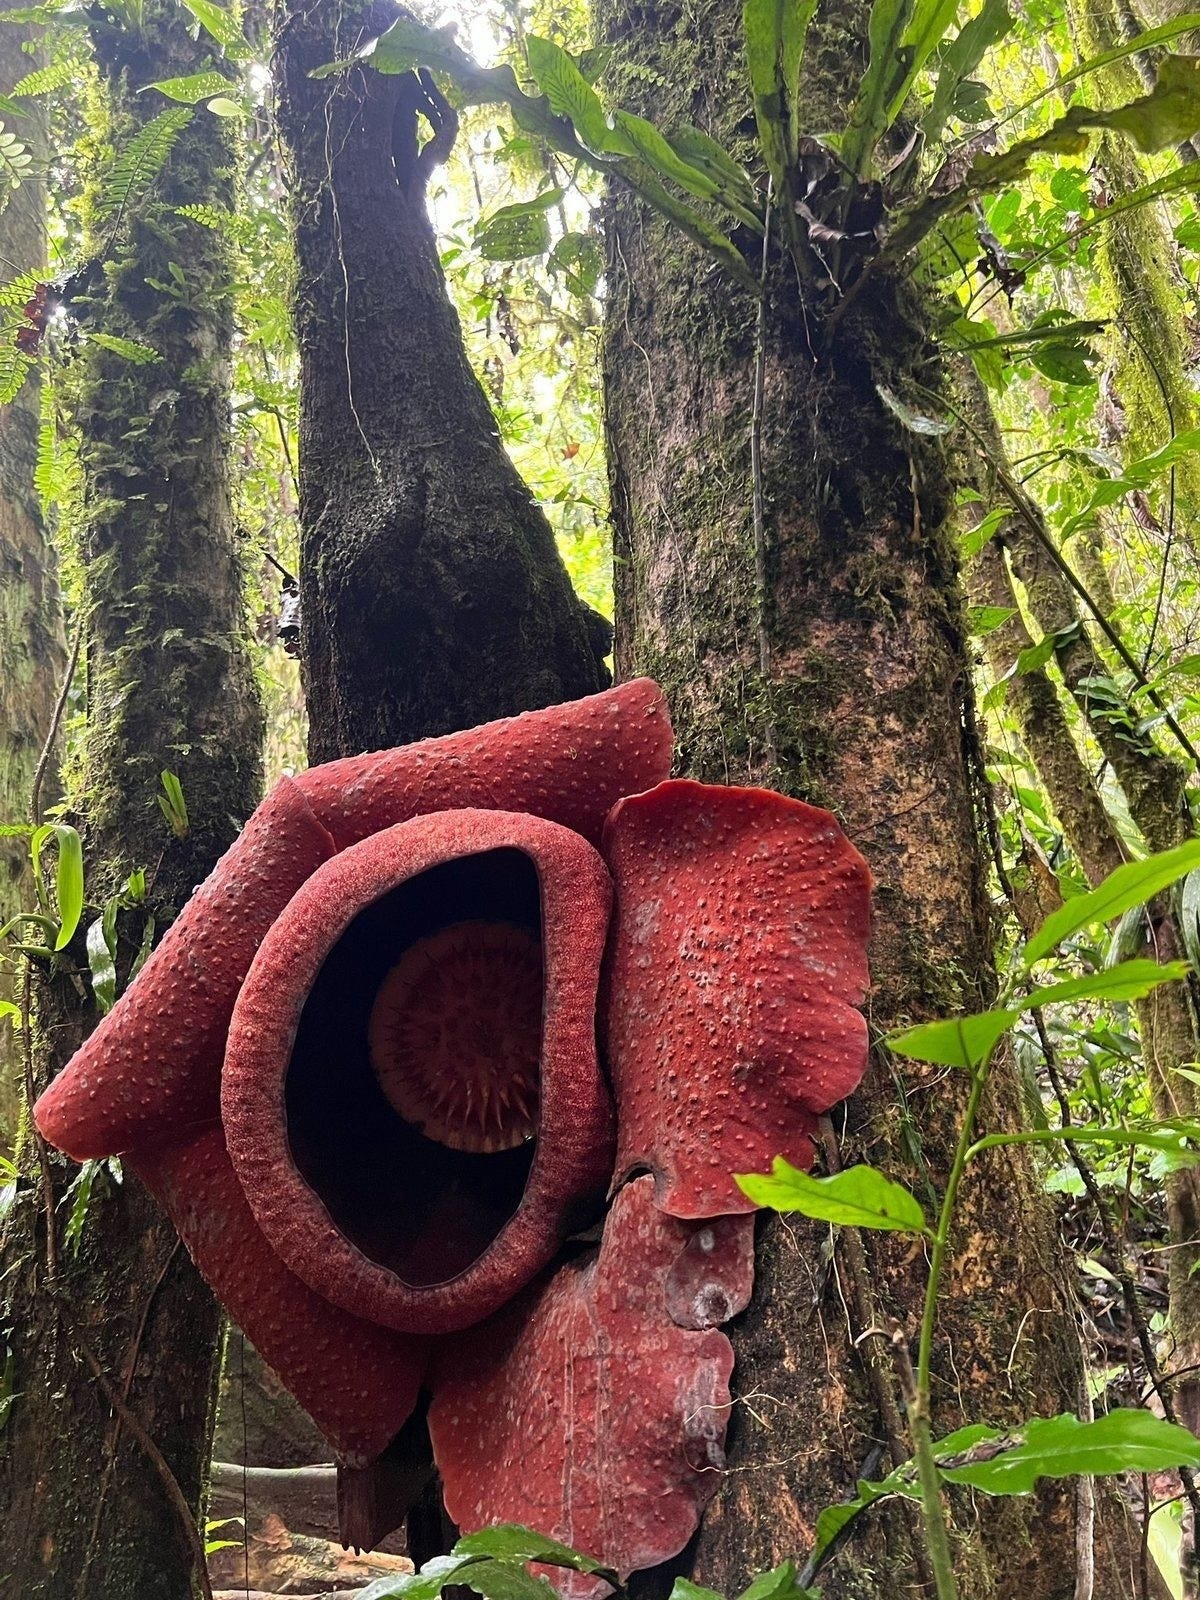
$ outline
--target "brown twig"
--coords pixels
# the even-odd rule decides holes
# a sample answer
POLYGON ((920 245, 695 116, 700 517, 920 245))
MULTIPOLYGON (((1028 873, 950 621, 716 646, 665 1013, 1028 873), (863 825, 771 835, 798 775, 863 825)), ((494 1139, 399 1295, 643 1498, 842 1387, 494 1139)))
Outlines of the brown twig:
POLYGON ((70 690, 78 664, 84 631, 84 615, 81 609, 76 626, 71 652, 47 733, 32 780, 30 800, 31 808, 31 818, 35 827, 41 825, 41 791, 62 720, 70 690))
POLYGON ((114 1412, 140 1447, 160 1478, 168 1498, 177 1514, 191 1552, 198 1583, 204 1600, 215 1600, 208 1574, 203 1539, 187 1501, 171 1468, 158 1446, 107 1376, 98 1360, 78 1330, 71 1327, 70 1336, 114 1412))

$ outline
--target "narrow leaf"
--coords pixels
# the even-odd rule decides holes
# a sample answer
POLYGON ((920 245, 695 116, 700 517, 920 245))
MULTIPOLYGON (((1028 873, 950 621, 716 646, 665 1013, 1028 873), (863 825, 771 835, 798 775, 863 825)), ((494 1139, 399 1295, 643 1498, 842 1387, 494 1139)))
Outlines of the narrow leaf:
POLYGON ((1082 1000, 1128 1001, 1144 997, 1161 984, 1184 979, 1190 970, 1189 963, 1183 961, 1161 964, 1149 959, 1127 961, 1086 976, 1039 988, 1016 1003, 1020 1010, 1034 1009, 1048 1004, 1082 1000))
POLYGON ((959 1467, 939 1467, 942 1477, 953 1483, 963 1483, 992 1494, 1029 1494, 1041 1477, 1098 1476, 1130 1471, 1151 1473, 1177 1467, 1200 1465, 1200 1440, 1186 1429, 1166 1422, 1143 1410, 1119 1409, 1087 1423, 1070 1414, 1032 1421, 1014 1437, 1014 1444, 986 1460, 959 1467))
POLYGON ((1093 890, 1069 900, 1049 917, 1025 946, 1023 959, 1026 969, 1047 955, 1066 938, 1086 927, 1114 919, 1132 907, 1145 902, 1180 877, 1200 865, 1200 839, 1193 839, 1173 849, 1118 868, 1093 890))

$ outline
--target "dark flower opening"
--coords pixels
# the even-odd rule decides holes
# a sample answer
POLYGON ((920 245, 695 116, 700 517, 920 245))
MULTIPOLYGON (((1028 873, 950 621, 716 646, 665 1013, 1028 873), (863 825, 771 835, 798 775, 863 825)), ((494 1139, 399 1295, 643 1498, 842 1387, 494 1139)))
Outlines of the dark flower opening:
POLYGON ((536 1132, 543 979, 540 941, 508 922, 458 922, 411 946, 387 976, 376 997, 369 1025, 369 1048, 374 1071, 393 1109, 428 1137, 453 1149, 489 1153, 516 1148, 536 1132))
POLYGON ((344 1235, 367 1256, 416 1288, 444 1283, 467 1269, 492 1242, 519 1207, 535 1152, 542 983, 539 873, 525 852, 509 847, 453 860, 417 874, 360 911, 326 957, 303 1008, 285 1081, 286 1130, 296 1165, 344 1235))

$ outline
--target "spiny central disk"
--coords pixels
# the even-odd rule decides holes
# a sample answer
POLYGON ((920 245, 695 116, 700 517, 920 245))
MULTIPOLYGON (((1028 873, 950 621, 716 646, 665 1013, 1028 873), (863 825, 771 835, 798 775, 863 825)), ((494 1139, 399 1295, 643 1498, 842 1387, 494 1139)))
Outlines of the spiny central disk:
POLYGON ((509 924, 478 922, 458 923, 412 945, 383 981, 374 1003, 369 1024, 369 1048, 373 1070, 388 1100, 401 1116, 435 1141, 460 1151, 493 1152, 517 1147, 536 1131, 538 1108, 538 1077, 542 1016, 542 964, 540 944, 534 936, 509 924))

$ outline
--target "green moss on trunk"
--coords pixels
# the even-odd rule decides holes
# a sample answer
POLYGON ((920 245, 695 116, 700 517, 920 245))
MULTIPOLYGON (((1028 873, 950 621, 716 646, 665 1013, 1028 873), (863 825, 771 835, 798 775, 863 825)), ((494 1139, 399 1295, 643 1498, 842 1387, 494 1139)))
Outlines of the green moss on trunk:
MULTIPOLYGON (((226 124, 201 109, 183 132, 149 195, 128 210, 120 228, 93 216, 95 262, 73 308, 84 329, 152 346, 162 359, 138 366, 92 343, 82 350, 73 402, 85 486, 81 554, 86 584, 86 738, 77 819, 85 834, 89 901, 95 906, 137 866, 148 871, 148 906, 160 931, 230 840, 258 796, 261 723, 243 632, 243 609, 226 465, 230 336, 229 265, 219 236, 177 215, 186 203, 231 204, 232 157, 226 124), (186 838, 172 837, 155 799, 164 767, 181 777, 192 825, 186 838), (183 285, 170 291, 172 262, 184 269, 183 285)), ((96 1182, 78 1250, 63 1250, 57 1295, 45 1285, 43 1218, 32 1189, 15 1210, 3 1249, 4 1317, 17 1390, 0 1467, 0 1569, 5 1589, 27 1600, 70 1600, 92 1593, 139 1600, 186 1600, 192 1592, 190 1547, 161 1482, 137 1445, 118 1431, 79 1351, 86 1342, 161 1449, 190 1503, 198 1509, 206 1469, 219 1314, 167 1221, 132 1177, 96 1182)), ((161 109, 144 85, 212 65, 207 44, 192 39, 187 14, 168 0, 146 0, 140 34, 92 23, 104 94, 96 144, 102 160, 161 109)), ((62 973, 41 985, 39 1076, 47 1077, 68 1057, 95 1019, 76 979, 62 973)), ((142 918, 122 917, 119 967, 126 973, 141 938, 142 918)), ((54 1161, 58 1194, 74 1174, 68 1162, 54 1161)), ((67 957, 87 972, 81 933, 67 957)))

